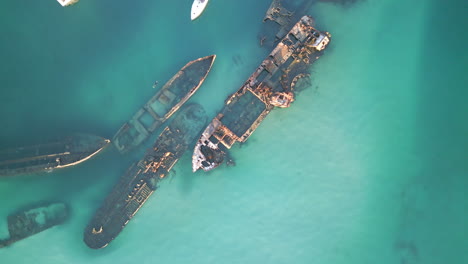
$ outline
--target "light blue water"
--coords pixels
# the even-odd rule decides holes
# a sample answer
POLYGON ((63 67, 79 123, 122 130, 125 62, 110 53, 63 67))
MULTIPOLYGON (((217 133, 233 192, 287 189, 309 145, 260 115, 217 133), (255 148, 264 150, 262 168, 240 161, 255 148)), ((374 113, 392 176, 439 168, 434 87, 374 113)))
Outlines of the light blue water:
MULTIPOLYGON (((325 54, 312 68, 313 86, 300 93, 292 108, 273 111, 246 144, 232 148, 237 167, 222 167, 210 173, 191 173, 189 152, 175 167, 175 177, 165 181, 114 242, 101 251, 89 250, 82 241, 83 229, 115 181, 139 154, 123 158, 110 148, 96 158, 78 166, 48 174, 0 179, 0 234, 6 233, 6 216, 18 207, 41 200, 62 200, 70 203, 72 210, 70 221, 0 250, 0 263, 328 263, 403 263, 467 263, 468 223, 467 94, 467 63, 465 21, 468 7, 464 1, 440 1, 366 0, 345 7, 328 3, 318 3, 307 12, 317 20, 317 29, 330 31, 334 39, 325 54)), ((203 104, 211 118, 221 109, 224 99, 241 85, 269 52, 258 45, 262 19, 270 0, 211 1, 202 18, 192 23, 189 18, 191 1, 81 1, 75 6, 63 8, 53 0, 28 2, 5 0, 0 5, 0 58, 0 122, 0 147, 39 142, 47 137, 76 132, 87 132, 110 138, 155 91, 151 86, 156 79, 163 83, 189 60, 216 53, 216 62, 208 78, 192 100, 203 104), (239 56, 243 63, 235 65, 233 56, 239 56)))

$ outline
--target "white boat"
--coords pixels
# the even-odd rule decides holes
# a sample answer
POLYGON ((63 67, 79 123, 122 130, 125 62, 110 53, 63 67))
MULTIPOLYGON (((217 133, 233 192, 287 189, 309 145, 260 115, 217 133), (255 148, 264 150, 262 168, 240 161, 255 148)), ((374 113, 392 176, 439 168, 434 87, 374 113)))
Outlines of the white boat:
POLYGON ((63 6, 68 6, 73 4, 79 1, 80 0, 56 0, 63 6))
POLYGON ((207 5, 209 0, 194 0, 191 10, 191 20, 194 20, 200 16, 204 10, 207 5))

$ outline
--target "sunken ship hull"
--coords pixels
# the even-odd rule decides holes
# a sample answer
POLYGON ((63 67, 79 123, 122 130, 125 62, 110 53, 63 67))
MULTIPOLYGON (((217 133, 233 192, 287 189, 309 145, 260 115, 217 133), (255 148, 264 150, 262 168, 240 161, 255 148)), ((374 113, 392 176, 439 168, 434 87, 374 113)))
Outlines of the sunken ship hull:
POLYGON ((8 224, 9 238, 4 239, 0 239, 0 248, 7 246, 13 243, 38 233, 43 231, 56 225, 62 224, 68 217, 69 208, 64 203, 48 203, 42 206, 29 208, 26 210, 22 210, 8 216, 8 224))
POLYGON ((275 48, 241 87, 238 91, 227 98, 224 108, 212 121, 204 131, 196 144, 192 158, 192 167, 194 172, 200 169, 208 171, 217 167, 225 160, 228 151, 234 143, 246 141, 272 109, 276 107, 282 108, 289 107, 294 100, 294 92, 306 85, 309 79, 309 65, 318 59, 330 41, 330 36, 328 32, 320 32, 313 27, 313 18, 304 15, 279 42, 275 48))
POLYGON ((166 177, 171 169, 187 149, 194 143, 196 138, 206 124, 206 115, 204 110, 199 104, 192 104, 183 109, 177 116, 169 126, 164 129, 153 146, 146 153, 143 159, 133 164, 119 180, 89 223, 84 232, 84 242, 91 248, 98 249, 106 246, 118 235, 151 195, 158 188, 158 182, 166 177))
POLYGON ((49 171, 54 169, 67 167, 75 165, 87 160, 103 150, 111 141, 97 136, 84 134, 77 134, 57 141, 36 145, 4 150, 0 150, 0 176, 12 176, 22 174, 28 174, 49 171))
POLYGON ((169 118, 197 91, 208 75, 217 55, 211 55, 195 60, 188 63, 182 68, 133 116, 131 120, 127 122, 121 127, 113 138, 113 142, 120 153, 125 153, 140 145, 146 139, 169 118))

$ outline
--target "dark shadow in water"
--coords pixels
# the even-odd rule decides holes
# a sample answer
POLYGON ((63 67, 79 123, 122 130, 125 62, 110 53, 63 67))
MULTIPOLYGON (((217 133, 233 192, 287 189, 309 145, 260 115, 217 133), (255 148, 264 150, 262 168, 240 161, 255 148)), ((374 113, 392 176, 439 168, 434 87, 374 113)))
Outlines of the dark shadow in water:
POLYGON ((395 242, 394 247, 395 250, 400 257, 400 260, 402 264, 408 264, 417 262, 419 258, 419 250, 415 243, 412 241, 399 240, 395 242))

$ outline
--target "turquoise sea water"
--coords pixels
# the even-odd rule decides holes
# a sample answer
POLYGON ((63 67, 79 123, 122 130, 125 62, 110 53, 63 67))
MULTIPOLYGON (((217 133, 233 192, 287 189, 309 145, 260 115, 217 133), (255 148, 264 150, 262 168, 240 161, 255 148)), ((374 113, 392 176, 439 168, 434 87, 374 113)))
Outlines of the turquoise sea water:
MULTIPOLYGON (((365 263, 434 264, 468 263, 468 119, 467 36, 465 30, 468 7, 465 1, 413 0, 364 0, 344 6, 319 2, 307 12, 316 19, 318 29, 332 32, 333 40, 323 57, 312 67, 312 87, 301 92, 291 108, 273 111, 245 145, 233 147, 232 154, 238 165, 234 167, 221 167, 209 173, 191 173, 189 152, 180 160, 171 179, 165 181, 114 242, 102 250, 91 250, 81 241, 84 227, 114 183, 138 154, 122 157, 111 147, 95 158, 78 166, 46 174, 0 179, 0 235, 6 235, 6 216, 19 207, 42 200, 61 200, 70 204, 73 214, 68 222, 0 250, 0 263, 275 263, 361 264, 365 263)), ((5 0, 0 3, 0 123, 0 147, 17 146, 40 141, 46 138, 77 132, 86 132, 110 138, 155 91, 152 87, 154 80, 164 82, 189 60, 215 53, 217 58, 209 77, 191 101, 202 103, 211 118, 220 110, 227 95, 237 90, 269 52, 259 46, 258 36, 269 0, 211 1, 202 18, 192 23, 189 18, 190 0, 158 1, 98 1, 82 0, 75 6, 63 8, 54 1, 23 1, 5 0)))

